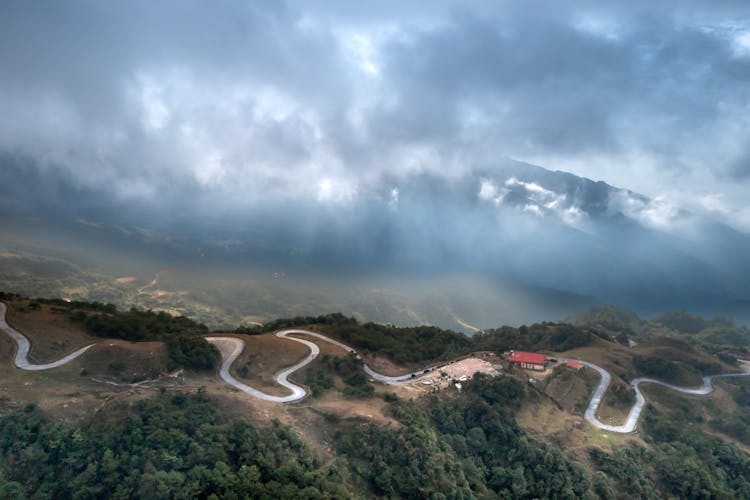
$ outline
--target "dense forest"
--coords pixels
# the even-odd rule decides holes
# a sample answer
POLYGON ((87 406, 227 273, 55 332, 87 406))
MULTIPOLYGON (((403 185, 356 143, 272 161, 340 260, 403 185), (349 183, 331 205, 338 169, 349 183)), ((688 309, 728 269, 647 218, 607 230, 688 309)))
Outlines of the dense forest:
POLYGON ((352 354, 346 357, 335 357, 324 353, 318 363, 313 367, 306 369, 305 373, 304 382, 311 391, 314 397, 335 386, 334 375, 340 377, 343 383, 343 387, 341 391, 344 396, 358 398, 369 397, 374 394, 374 386, 368 382, 368 378, 362 369, 362 362, 352 354))
POLYGON ((392 413, 403 426, 397 429, 369 424, 356 424, 340 432, 339 449, 349 459, 359 486, 379 495, 412 498, 469 498, 476 496, 490 498, 501 497, 532 498, 580 498, 588 495, 590 484, 583 465, 568 460, 558 451, 531 437, 515 423, 514 415, 524 400, 524 386, 514 379, 506 377, 495 379, 477 375, 464 391, 452 397, 431 397, 421 404, 397 401, 391 404, 392 413))
POLYGON ((245 421, 225 419, 219 412, 215 401, 205 394, 189 395, 177 394, 160 399, 137 402, 129 411, 126 418, 115 418, 112 412, 89 424, 69 424, 51 421, 33 406, 0 416, 0 447, 1 457, 0 498, 152 498, 156 499, 217 498, 299 498, 346 497, 348 492, 334 466, 322 468, 320 462, 289 428, 276 424, 260 429, 245 421))
POLYGON ((507 326, 486 330, 472 336, 432 326, 402 327, 369 322, 363 323, 338 313, 328 315, 299 317, 275 320, 264 325, 238 328, 235 333, 258 334, 282 329, 315 325, 329 335, 364 353, 378 353, 401 365, 422 365, 426 363, 459 357, 473 351, 487 350, 503 352, 510 349, 563 351, 586 345, 598 336, 610 341, 610 335, 593 328, 577 327, 564 323, 545 322, 517 328, 507 326))
POLYGON ((506 327, 488 330, 470 337, 460 333, 428 326, 401 328, 373 323, 336 325, 325 325, 325 332, 365 353, 374 352, 383 355, 400 364, 422 365, 426 362, 455 358, 476 351, 490 351, 503 352, 511 349, 532 350, 548 350, 563 351, 588 344, 599 334, 593 330, 571 326, 566 324, 546 322, 518 328, 506 327))
POLYGON ((332 437, 332 457, 326 458, 313 451, 289 428, 275 421, 260 425, 224 416, 217 401, 207 394, 163 394, 154 399, 136 402, 129 407, 112 406, 91 422, 69 423, 53 421, 31 404, 22 410, 4 411, 0 417, 0 498, 346 498, 375 496, 409 498, 639 498, 748 498, 750 494, 750 457, 735 447, 675 420, 675 416, 649 411, 644 425, 647 447, 634 444, 609 452, 591 446, 587 453, 596 473, 527 433, 515 423, 515 415, 525 399, 525 385, 509 377, 493 378, 476 375, 461 392, 409 402, 388 396, 388 411, 400 425, 380 425, 355 419, 326 418, 327 431, 332 437))
POLYGON ((105 314, 88 315, 79 309, 70 315, 82 323, 91 335, 108 338, 119 338, 132 341, 159 340, 166 342, 172 365, 194 369, 214 369, 220 358, 218 350, 206 341, 203 335, 208 332, 207 327, 184 317, 175 317, 164 312, 141 311, 132 309, 124 312, 116 311, 105 314))

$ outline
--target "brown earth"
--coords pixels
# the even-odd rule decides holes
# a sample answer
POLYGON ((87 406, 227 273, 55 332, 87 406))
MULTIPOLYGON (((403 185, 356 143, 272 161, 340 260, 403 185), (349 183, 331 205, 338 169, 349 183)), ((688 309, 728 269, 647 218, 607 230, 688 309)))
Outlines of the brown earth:
POLYGON ((567 412, 582 415, 598 382, 598 374, 583 370, 573 370, 566 367, 561 367, 552 371, 551 375, 538 388, 543 391, 560 405, 567 412))
MULTIPOLYGON (((301 338, 315 343, 320 349, 320 356, 327 355, 337 357, 345 357, 349 353, 340 347, 312 336, 301 334, 294 334, 289 336, 301 338)), ((306 351, 308 349, 305 347, 306 351)))
POLYGON ((381 424, 389 424, 393 426, 401 425, 393 418, 385 415, 385 409, 387 405, 384 401, 378 398, 368 398, 370 399, 322 401, 309 404, 309 408, 328 415, 334 415, 338 418, 342 419, 357 418, 381 424))
POLYGON ((364 361, 374 370, 379 373, 389 376, 401 376, 423 367, 422 366, 416 367, 407 367, 398 365, 393 362, 384 356, 370 355, 369 354, 363 356, 364 361))
POLYGON ((29 338, 31 345, 29 357, 32 362, 39 363, 52 362, 77 349, 102 340, 86 334, 83 326, 70 320, 64 312, 55 312, 55 306, 40 304, 38 310, 29 309, 30 300, 8 301, 8 308, 7 319, 8 323, 29 338))
POLYGON ((260 335, 231 335, 242 339, 245 343, 244 350, 233 364, 230 370, 233 376, 253 387, 271 395, 282 396, 288 395, 289 391, 275 382, 274 377, 279 371, 300 361, 309 353, 309 349, 300 343, 277 337, 271 333, 260 335))
POLYGON ((148 379, 154 379, 166 373, 169 365, 169 358, 166 346, 163 342, 130 342, 119 340, 107 339, 98 343, 81 358, 80 363, 82 369, 86 375, 94 378, 134 383, 148 379))
MULTIPOLYGON (((307 400, 295 405, 283 405, 262 401, 236 390, 218 378, 215 372, 207 373, 184 372, 166 373, 168 358, 164 344, 159 342, 134 343, 117 340, 91 338, 69 324, 64 315, 56 314, 45 305, 41 310, 27 313, 17 312, 32 343, 32 352, 38 351, 40 346, 57 341, 67 341, 74 348, 73 338, 86 345, 92 340, 99 343, 82 356, 59 368, 40 372, 29 372, 15 368, 11 361, 16 349, 15 343, 5 335, 0 336, 0 409, 21 409, 29 404, 37 405, 52 417, 64 421, 87 421, 106 409, 112 409, 107 418, 116 418, 117 414, 125 415, 129 406, 142 399, 168 397, 177 392, 193 392, 205 390, 217 398, 217 404, 230 416, 250 420, 264 427, 276 418, 283 424, 293 426, 303 440, 322 456, 332 457, 332 421, 361 420, 397 425, 393 419, 385 415, 385 404, 380 397, 362 400, 347 400, 334 393, 330 399, 307 400)), ((248 382, 270 392, 281 388, 273 382, 273 373, 296 362, 308 353, 306 346, 270 335, 258 336, 241 335, 247 346, 238 363, 250 361, 258 370, 248 382)), ((321 353, 336 356, 346 355, 339 347, 320 341, 321 353)), ((55 352, 51 346, 47 352, 55 352)))

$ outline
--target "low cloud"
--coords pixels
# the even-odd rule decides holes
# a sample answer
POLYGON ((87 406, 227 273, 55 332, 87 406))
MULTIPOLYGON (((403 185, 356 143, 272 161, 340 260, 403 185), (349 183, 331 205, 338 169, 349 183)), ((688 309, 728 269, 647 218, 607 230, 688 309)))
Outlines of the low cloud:
MULTIPOLYGON (((469 176, 478 168, 491 169, 507 157, 543 161, 544 165, 641 191, 662 202, 635 210, 654 225, 668 225, 674 216, 664 193, 675 190, 699 199, 707 188, 723 194, 722 209, 712 212, 730 223, 746 210, 746 193, 750 176, 746 139, 750 133, 748 85, 750 78, 748 7, 746 2, 631 2, 615 6, 589 1, 560 2, 438 3, 420 7, 388 2, 359 11, 344 3, 272 2, 208 2, 192 0, 119 4, 8 1, 0 5, 0 108, 0 152, 6 160, 2 170, 44 179, 25 193, 25 204, 69 203, 64 197, 77 192, 74 202, 116 211, 133 204, 151 204, 171 213, 185 206, 248 215, 283 200, 304 200, 327 205, 370 195, 370 185, 388 184, 383 196, 392 208, 403 206, 410 177, 425 172, 453 180, 469 176)), ((529 185, 482 186, 479 196, 497 201, 522 186, 533 199, 527 210, 557 210, 573 224, 581 218, 566 203, 529 185)))

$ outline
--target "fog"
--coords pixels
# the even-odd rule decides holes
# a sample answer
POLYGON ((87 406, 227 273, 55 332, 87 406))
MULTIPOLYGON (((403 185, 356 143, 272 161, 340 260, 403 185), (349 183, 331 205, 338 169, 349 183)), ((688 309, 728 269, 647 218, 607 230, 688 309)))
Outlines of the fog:
POLYGON ((743 320, 748 293, 746 277, 750 275, 750 237, 727 226, 683 210, 669 209, 665 214, 659 203, 627 190, 505 159, 490 169, 478 169, 456 179, 425 173, 401 179, 395 187, 391 178, 372 185, 355 200, 269 203, 250 212, 210 211, 188 206, 176 213, 145 205, 100 212, 83 208, 39 212, 31 217, 7 211, 3 225, 8 234, 27 235, 35 253, 50 253, 50 247, 63 257, 103 271, 146 278, 164 268, 182 270, 182 286, 191 275, 189 289, 200 289, 204 301, 221 276, 235 294, 234 303, 271 289, 279 301, 288 301, 288 308, 273 306, 279 314, 297 312, 316 314, 331 310, 370 311, 360 317, 386 322, 436 322, 450 326, 452 312, 483 329, 498 324, 558 319, 588 305, 611 302, 647 315, 680 307, 706 314, 724 314, 743 320), (377 307, 353 306, 353 302, 377 301, 372 290, 386 290, 386 312, 372 314, 377 307), (408 310, 431 311, 423 315, 391 311, 400 300, 408 310))

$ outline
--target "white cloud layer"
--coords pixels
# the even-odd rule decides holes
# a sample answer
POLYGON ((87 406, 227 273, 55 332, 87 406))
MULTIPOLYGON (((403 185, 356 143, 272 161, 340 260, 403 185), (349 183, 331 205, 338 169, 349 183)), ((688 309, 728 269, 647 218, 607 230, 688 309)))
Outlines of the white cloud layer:
MULTIPOLYGON (((679 212, 665 192, 673 191, 736 227, 749 228, 746 192, 750 187, 750 56, 750 6, 745 2, 629 2, 612 5, 589 1, 437 3, 419 6, 392 2, 354 9, 346 3, 221 2, 186 1, 109 3, 3 2, 0 10, 0 153, 23 157, 46 173, 114 201, 212 198, 229 210, 243 210, 273 197, 302 198, 328 203, 352 200, 383 179, 395 186, 388 204, 395 208, 407 194, 398 188, 399 178, 425 171, 456 179, 478 166, 490 167, 502 157, 521 158, 639 191, 655 198, 647 207, 623 198, 621 207, 655 227, 669 225, 679 212)), ((508 190, 522 187, 530 196, 528 211, 556 211, 573 226, 583 217, 555 193, 531 184, 498 185, 482 182, 479 197, 500 204, 508 190)))

